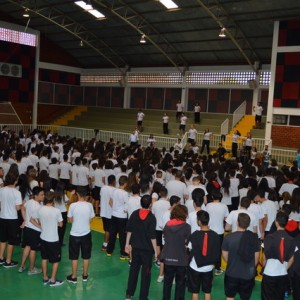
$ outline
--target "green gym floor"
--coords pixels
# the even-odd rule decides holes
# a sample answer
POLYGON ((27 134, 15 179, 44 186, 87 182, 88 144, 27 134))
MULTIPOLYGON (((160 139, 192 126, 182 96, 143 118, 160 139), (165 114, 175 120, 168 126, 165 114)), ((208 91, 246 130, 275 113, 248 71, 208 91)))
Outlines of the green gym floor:
MULTIPOLYGON (((82 268, 82 264, 79 264, 78 277, 78 281, 76 285, 66 282, 62 286, 54 287, 44 286, 42 283, 42 278, 41 274, 28 276, 26 270, 22 273, 18 273, 18 267, 10 269, 0 268, 0 277, 1 299, 9 299, 36 300, 45 299, 50 300, 73 299, 84 300, 93 299, 124 300, 129 269, 128 262, 119 260, 119 252, 118 239, 116 249, 112 257, 106 257, 105 252, 99 251, 104 236, 100 233, 93 231, 93 249, 89 273, 89 282, 83 283, 81 278, 82 268)), ((158 300, 162 298, 163 283, 156 283, 159 271, 154 265, 152 271, 152 279, 149 296, 149 300, 158 300)), ((60 264, 57 278, 65 280, 66 276, 70 274, 71 267, 68 258, 68 247, 64 246, 62 253, 62 260, 60 264)), ((223 275, 214 278, 212 294, 212 298, 216 300, 225 299, 223 288, 223 275)), ((260 299, 260 283, 257 282, 252 295, 251 299, 256 300, 260 299)), ((13 259, 20 261, 21 257, 21 247, 16 247, 14 252, 13 259)), ((139 291, 139 284, 136 293, 133 299, 138 299, 139 291)), ((37 266, 40 266, 40 256, 38 252, 37 257, 37 266)), ((191 296, 187 291, 185 299, 191 299, 191 296)), ((66 235, 65 240, 66 245, 68 241, 66 235)), ((203 294, 199 296, 203 300, 203 294)))

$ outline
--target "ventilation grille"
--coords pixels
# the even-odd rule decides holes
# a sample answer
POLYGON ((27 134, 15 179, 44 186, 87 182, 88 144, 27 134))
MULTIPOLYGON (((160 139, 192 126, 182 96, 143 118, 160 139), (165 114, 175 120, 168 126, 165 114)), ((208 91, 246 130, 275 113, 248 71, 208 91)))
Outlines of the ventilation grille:
POLYGON ((22 66, 20 65, 4 63, 0 62, 0 75, 3 76, 18 77, 22 77, 22 66))

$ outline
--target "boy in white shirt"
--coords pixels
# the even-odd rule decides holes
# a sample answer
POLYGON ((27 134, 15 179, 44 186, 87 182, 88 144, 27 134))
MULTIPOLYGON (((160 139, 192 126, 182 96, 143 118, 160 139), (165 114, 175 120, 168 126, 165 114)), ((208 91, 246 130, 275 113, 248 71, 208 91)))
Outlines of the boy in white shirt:
POLYGON ((138 184, 133 184, 131 188, 132 194, 129 198, 128 201, 128 219, 129 219, 132 213, 136 210, 141 208, 141 203, 140 188, 138 184))
POLYGON ((100 206, 101 208, 100 215, 102 219, 104 232, 104 241, 102 246, 101 251, 106 251, 109 240, 109 233, 111 220, 112 212, 112 208, 110 204, 110 200, 115 189, 116 181, 114 174, 107 177, 108 183, 108 185, 104 185, 101 189, 100 194, 100 206))
POLYGON ((109 242, 107 246, 107 256, 110 257, 114 251, 117 234, 119 234, 120 252, 120 260, 128 260, 129 258, 128 254, 125 252, 126 236, 127 213, 128 205, 128 194, 125 190, 127 183, 127 176, 121 176, 119 180, 119 188, 114 190, 112 196, 109 203, 112 208, 112 215, 109 233, 109 242))
POLYGON ((59 263, 61 259, 61 247, 59 242, 58 227, 63 227, 63 219, 60 210, 54 207, 54 192, 47 192, 44 199, 44 206, 41 207, 37 214, 38 220, 41 226, 41 254, 42 260, 43 282, 44 285, 49 284, 50 287, 55 287, 63 284, 64 282, 56 278, 56 276, 58 269, 59 263), (48 277, 48 261, 53 264, 52 269, 51 278, 48 277))
POLYGON ((28 275, 41 274, 42 270, 35 267, 36 253, 40 248, 40 232, 41 234, 40 224, 36 220, 38 211, 41 207, 41 203, 44 199, 44 192, 42 188, 37 186, 33 188, 32 192, 33 198, 25 203, 22 207, 22 214, 24 221, 25 225, 23 233, 23 245, 24 245, 21 264, 18 272, 23 272, 25 269, 25 264, 28 257, 30 262, 29 266, 28 275))
POLYGON ((9 171, 6 176, 5 181, 5 187, 0 189, 0 208, 1 206, 0 215, 0 240, 1 244, 0 249, 0 265, 2 265, 6 268, 16 267, 18 264, 17 262, 12 260, 12 256, 14 248, 14 246, 19 244, 19 231, 18 212, 21 208, 22 202, 22 197, 20 192, 15 188, 18 178, 18 174, 13 172, 9 171), (4 253, 6 249, 6 260, 4 257, 4 253))
POLYGON ((86 201, 87 192, 84 187, 79 187, 76 193, 78 197, 78 201, 70 205, 68 213, 68 219, 72 224, 69 241, 69 258, 72 263, 72 274, 67 277, 67 281, 76 284, 77 282, 77 273, 79 253, 81 250, 81 254, 83 261, 83 268, 82 279, 85 283, 88 279, 88 273, 89 261, 91 257, 92 243, 92 239, 90 227, 90 222, 95 215, 94 210, 92 204, 86 201))

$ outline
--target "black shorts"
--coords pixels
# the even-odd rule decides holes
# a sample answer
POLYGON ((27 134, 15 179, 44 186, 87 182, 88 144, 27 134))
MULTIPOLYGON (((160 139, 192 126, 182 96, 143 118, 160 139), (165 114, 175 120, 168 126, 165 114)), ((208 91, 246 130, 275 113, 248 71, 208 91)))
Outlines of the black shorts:
POLYGON ((238 278, 235 278, 225 275, 224 282, 225 295, 230 298, 234 298, 237 293, 239 294, 241 299, 246 300, 250 299, 255 283, 255 279, 253 278, 249 280, 242 279, 238 278))
POLYGON ((156 230, 156 236, 157 246, 162 247, 162 231, 158 230, 156 230))
POLYGON ((185 131, 186 125, 184 125, 180 124, 179 129, 180 130, 185 131))
POLYGON ((260 116, 256 115, 255 118, 256 123, 257 122, 261 122, 262 116, 260 116))
POLYGON ((99 201, 100 199, 100 195, 101 187, 97 186, 95 186, 92 190, 92 197, 94 200, 99 201))
POLYGON ((110 231, 111 219, 110 219, 103 217, 102 216, 103 228, 105 232, 109 232, 110 231))
POLYGON ((41 256, 43 260, 49 260, 50 263, 56 263, 61 261, 61 247, 59 241, 53 242, 49 242, 42 240, 41 241, 41 256))
POLYGON ((207 294, 211 293, 213 277, 213 271, 205 272, 198 272, 193 269, 190 267, 188 267, 187 274, 187 284, 189 292, 192 293, 199 294, 201 285, 202 287, 202 292, 207 294))
POLYGON ((24 246, 28 246, 32 249, 30 250, 39 251, 40 249, 41 243, 40 236, 40 232, 30 228, 26 227, 25 226, 23 233, 23 244, 24 246))
POLYGON ((137 121, 137 125, 140 126, 142 126, 143 121, 137 121))
POLYGON ((4 219, 0 218, 0 242, 2 243, 6 243, 6 242, 10 245, 17 245, 20 243, 19 230, 19 220, 17 219, 4 219))
POLYGON ((195 142, 195 139, 188 138, 187 142, 191 144, 195 142))
POLYGON ((69 240, 69 259, 72 260, 78 260, 80 249, 81 251, 81 255, 82 259, 90 259, 91 257, 92 244, 92 240, 91 233, 86 234, 88 235, 82 236, 74 236, 70 235, 69 240))

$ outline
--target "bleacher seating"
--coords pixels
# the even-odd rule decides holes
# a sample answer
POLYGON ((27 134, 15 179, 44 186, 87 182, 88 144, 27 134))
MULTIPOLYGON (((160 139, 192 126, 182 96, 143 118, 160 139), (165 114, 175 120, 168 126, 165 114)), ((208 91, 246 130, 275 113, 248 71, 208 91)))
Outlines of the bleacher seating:
MULTIPOLYGON (((102 108, 89 107, 87 111, 83 113, 74 120, 69 122, 67 126, 87 128, 116 131, 125 132, 131 132, 136 126, 137 109, 124 109, 102 108)), ((220 127, 222 123, 226 118, 232 119, 232 115, 207 113, 201 113, 201 123, 196 125, 196 129, 201 132, 208 128, 214 133, 219 134, 220 132, 220 127)), ((164 112, 160 110, 143 110, 146 116, 143 123, 144 133, 152 133, 156 135, 162 134, 162 117, 164 112)), ((170 135, 177 135, 179 124, 175 122, 175 111, 169 111, 168 114, 170 118, 169 123, 170 135)), ((187 126, 187 130, 194 120, 194 116, 192 112, 187 113, 188 119, 187 126)))

